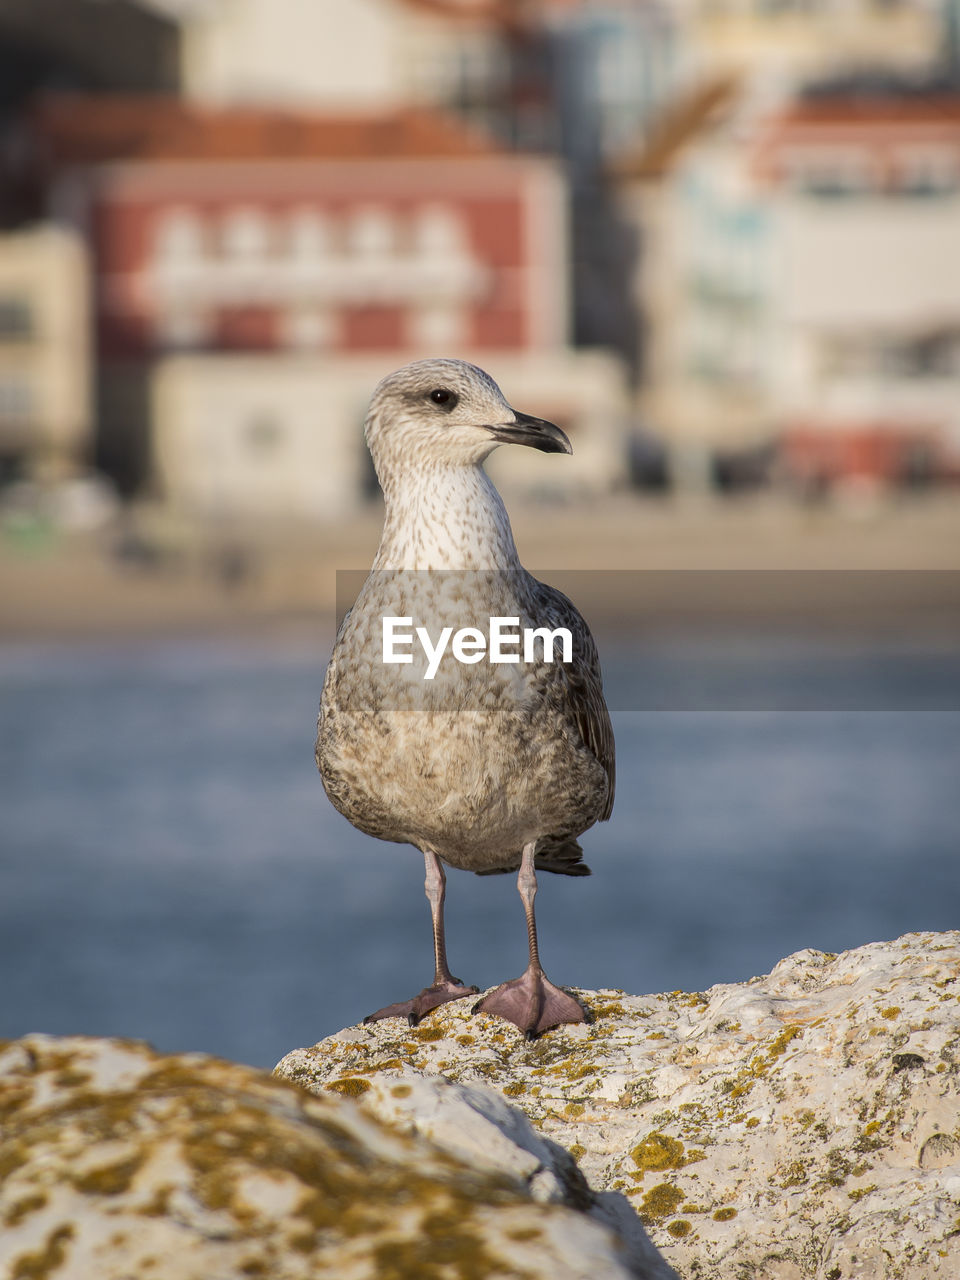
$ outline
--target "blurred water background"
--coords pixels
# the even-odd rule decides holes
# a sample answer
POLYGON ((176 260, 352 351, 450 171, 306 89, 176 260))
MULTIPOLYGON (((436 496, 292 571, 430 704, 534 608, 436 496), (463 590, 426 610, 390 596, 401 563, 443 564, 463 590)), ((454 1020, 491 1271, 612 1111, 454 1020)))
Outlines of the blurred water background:
MULTIPOLYGON (((262 1066, 420 988, 431 976, 429 921, 417 851, 374 841, 351 828, 327 803, 312 760, 314 715, 331 635, 319 623, 314 634, 283 642, 207 640, 6 647, 0 651, 0 838, 0 1037, 37 1031, 145 1037, 162 1050, 204 1050, 262 1066)), ((593 878, 542 877, 538 903, 545 964, 560 983, 648 992, 746 979, 804 946, 834 951, 913 930, 955 928, 958 918, 957 833, 960 828, 960 656, 935 642, 850 644, 795 636, 764 643, 751 636, 622 639, 604 643, 606 677, 613 708, 657 705, 647 690, 661 690, 660 710, 615 710, 620 788, 612 821, 584 837, 593 878), (831 708, 831 688, 847 695, 831 708)), ((481 879, 455 871, 448 883, 448 934, 453 971, 482 988, 521 972, 526 940, 514 876, 481 879)))

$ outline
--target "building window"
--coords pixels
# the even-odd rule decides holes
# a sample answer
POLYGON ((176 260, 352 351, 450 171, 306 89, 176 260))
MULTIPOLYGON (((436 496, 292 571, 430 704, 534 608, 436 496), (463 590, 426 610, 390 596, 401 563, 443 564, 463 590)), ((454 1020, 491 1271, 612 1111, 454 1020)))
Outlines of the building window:
POLYGON ((395 231, 393 219, 385 209, 376 206, 357 210, 350 222, 348 232, 348 242, 352 251, 361 256, 387 256, 395 247, 395 231))
POLYGON ((408 323, 409 327, 408 338, 412 345, 439 350, 453 348, 464 344, 467 336, 465 315, 461 306, 435 305, 418 306, 410 312, 408 323))
POLYGON ((820 198, 843 198, 876 191, 878 187, 877 176, 869 157, 860 151, 838 149, 814 153, 797 154, 788 158, 788 169, 793 187, 798 191, 820 198))
POLYGON ((191 349, 205 345, 210 336, 211 326, 209 318, 205 313, 194 308, 173 305, 168 307, 156 317, 155 328, 157 342, 162 346, 180 349, 191 349))
POLYGON ((308 260, 322 258, 329 254, 331 246, 330 228, 326 218, 316 210, 309 208, 295 210, 290 217, 288 227, 288 243, 290 252, 297 260, 308 260))
POLYGON ((414 231, 414 243, 417 250, 425 256, 442 255, 461 255, 465 250, 465 229, 462 221, 449 207, 442 205, 431 205, 420 210, 416 219, 414 231))
POLYGON ((958 169, 954 155, 948 151, 907 152, 897 159, 893 186, 897 193, 910 196, 929 196, 933 197, 952 194, 958 190, 958 169))
POLYGON ((203 228, 199 217, 190 209, 180 208, 171 210, 162 215, 155 227, 155 252, 157 257, 168 262, 181 262, 195 260, 203 255, 203 228))
POLYGON ((285 434, 282 422, 271 413, 264 412, 254 416, 246 423, 244 431, 244 441, 248 452, 262 459, 277 455, 283 447, 285 434))
POLYGON ((221 230, 221 248, 228 257, 243 259, 259 258, 265 255, 269 248, 269 230, 267 219, 259 210, 252 208, 238 208, 228 213, 224 218, 221 230))
POLYGON ((954 379, 960 371, 960 332, 947 328, 917 337, 905 338, 898 341, 888 341, 883 350, 883 371, 894 377, 940 379, 954 379))
POLYGON ((302 350, 328 349, 335 344, 337 336, 337 328, 335 320, 330 311, 322 308, 304 306, 291 309, 284 317, 283 328, 283 339, 286 346, 302 350))
POLYGON ((34 333, 34 321, 32 309, 27 299, 14 296, 0 296, 0 342, 15 342, 31 338, 34 333))
POLYGON ((5 377, 0 380, 0 420, 21 422, 30 418, 33 407, 32 389, 28 381, 18 377, 5 377))

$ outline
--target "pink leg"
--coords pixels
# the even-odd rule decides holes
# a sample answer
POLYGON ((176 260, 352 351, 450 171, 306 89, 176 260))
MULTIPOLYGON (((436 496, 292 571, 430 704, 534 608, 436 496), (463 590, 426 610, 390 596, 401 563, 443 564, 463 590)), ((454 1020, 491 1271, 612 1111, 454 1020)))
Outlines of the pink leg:
POLYGON ((433 852, 425 851, 425 891, 431 908, 435 962, 435 977, 432 985, 424 989, 412 999, 387 1006, 366 1017, 363 1022, 368 1023, 391 1017, 407 1017, 411 1026, 415 1026, 426 1013, 444 1003, 478 993, 477 986, 465 986, 456 978, 451 975, 446 956, 443 910, 445 895, 445 874, 439 858, 433 852))
POLYGON ((587 1021, 586 1012, 579 1002, 548 980, 540 964, 534 910, 534 903, 537 887, 535 867, 535 842, 524 847, 517 885, 524 905, 528 932, 529 960, 527 968, 521 977, 502 985, 474 1005, 474 1011, 495 1014, 513 1023, 532 1041, 543 1032, 561 1024, 587 1021))

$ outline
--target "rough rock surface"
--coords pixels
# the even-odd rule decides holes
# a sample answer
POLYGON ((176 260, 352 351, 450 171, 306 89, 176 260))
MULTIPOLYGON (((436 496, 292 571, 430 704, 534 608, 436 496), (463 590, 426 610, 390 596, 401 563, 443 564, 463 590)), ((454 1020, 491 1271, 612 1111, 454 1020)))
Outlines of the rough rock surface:
POLYGON ((417 1079, 440 1075, 464 1085, 488 1087, 522 1108, 540 1133, 570 1148, 593 1187, 626 1192, 666 1259, 685 1277, 718 1280, 956 1280, 960 1275, 960 933, 914 934, 834 956, 809 950, 787 957, 767 976, 702 992, 633 997, 614 991, 580 993, 596 1014, 593 1026, 561 1027, 529 1045, 508 1023, 470 1013, 469 1002, 445 1005, 414 1030, 395 1020, 350 1029, 287 1056, 276 1070, 318 1093, 330 1090, 352 1092, 385 1117, 399 1118, 397 1086, 414 1089, 409 1125, 456 1149, 457 1137, 437 1121, 430 1096, 415 1093, 417 1079))
POLYGON ((522 1175, 471 1168, 424 1140, 394 1131, 333 1090, 316 1098, 256 1071, 197 1055, 162 1056, 134 1042, 32 1036, 0 1045, 0 1275, 6 1280, 246 1280, 252 1277, 287 1280, 326 1275, 342 1280, 484 1280, 495 1277, 659 1280, 672 1274, 645 1240, 656 1267, 644 1268, 612 1232, 582 1212, 593 1200, 575 1169, 560 1195, 551 1196, 546 1182, 538 1204, 522 1175), (581 1195, 580 1208, 566 1207, 581 1195))

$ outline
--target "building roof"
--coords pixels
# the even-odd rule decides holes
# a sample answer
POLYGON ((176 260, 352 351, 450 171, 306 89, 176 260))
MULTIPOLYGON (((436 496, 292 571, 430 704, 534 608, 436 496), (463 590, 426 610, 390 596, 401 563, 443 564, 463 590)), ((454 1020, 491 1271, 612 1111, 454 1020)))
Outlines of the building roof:
POLYGON ((492 139, 447 115, 425 109, 407 109, 388 112, 331 114, 255 107, 208 108, 173 98, 144 95, 50 94, 37 99, 29 114, 29 125, 49 165, 90 164, 117 160, 266 159, 426 158, 501 154, 502 150, 492 139))
POLYGON ((908 95, 852 93, 799 98, 775 117, 777 128, 788 130, 793 128, 876 125, 960 125, 960 94, 937 93, 908 95))
POLYGON ((768 119, 756 138, 750 161, 752 173, 763 182, 776 181, 785 175, 784 154, 798 149, 830 147, 857 148, 884 154, 892 147, 935 144, 955 149, 960 142, 960 94, 939 93, 913 94, 873 94, 850 92, 798 98, 768 119))

